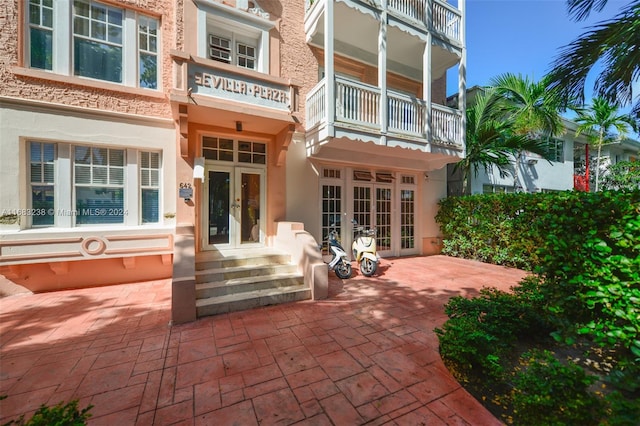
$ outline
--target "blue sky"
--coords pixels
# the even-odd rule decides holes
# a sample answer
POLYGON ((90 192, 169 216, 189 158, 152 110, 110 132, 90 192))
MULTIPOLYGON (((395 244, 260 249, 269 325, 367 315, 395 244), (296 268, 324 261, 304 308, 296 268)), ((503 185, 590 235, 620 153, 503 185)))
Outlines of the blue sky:
MULTIPOLYGON (((566 0, 466 0, 467 15, 467 87, 489 84, 490 79, 500 74, 508 72, 526 75, 533 79, 538 80, 551 69, 551 64, 562 48, 588 30, 588 27, 599 21, 612 19, 627 4, 628 0, 610 0, 604 10, 598 13, 592 13, 586 21, 575 22, 568 17, 566 0)), ((448 78, 448 94, 457 92, 457 70, 452 78, 448 78)), ((595 73, 591 72, 588 82, 585 100, 591 99, 591 89, 595 73)))

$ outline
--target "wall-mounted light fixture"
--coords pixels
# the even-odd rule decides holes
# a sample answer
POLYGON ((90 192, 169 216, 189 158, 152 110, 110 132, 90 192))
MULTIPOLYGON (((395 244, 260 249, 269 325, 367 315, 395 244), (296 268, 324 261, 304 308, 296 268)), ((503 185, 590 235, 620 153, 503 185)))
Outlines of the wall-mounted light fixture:
POLYGON ((242 132, 243 128, 242 122, 240 121, 236 121, 236 131, 238 132, 242 132))

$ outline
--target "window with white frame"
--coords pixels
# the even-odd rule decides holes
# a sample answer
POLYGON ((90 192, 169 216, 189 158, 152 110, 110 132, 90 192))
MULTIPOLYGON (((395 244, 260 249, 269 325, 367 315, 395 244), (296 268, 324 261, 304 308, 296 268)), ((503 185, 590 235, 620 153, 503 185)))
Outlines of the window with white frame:
POLYGON ((124 184, 125 150, 82 146, 75 146, 73 151, 74 163, 74 185, 76 224, 123 223, 125 214, 124 201, 124 184))
POLYGON ((139 86, 146 88, 157 89, 158 85, 157 78, 158 72, 158 20, 142 15, 138 18, 138 42, 139 60, 138 64, 139 86))
POLYGON ((32 142, 29 147, 30 163, 30 188, 31 208, 33 212, 32 216, 32 226, 50 226, 54 224, 55 194, 54 190, 55 184, 55 174, 54 170, 56 153, 55 152, 55 145, 50 143, 40 143, 32 142))
POLYGON ((158 69, 159 21, 155 18, 126 9, 113 6, 90 0, 59 1, 51 0, 28 0, 26 44, 28 67, 45 70, 64 75, 70 75, 132 86, 154 89, 158 89, 158 69))
POLYGON ((140 152, 140 200, 141 204, 140 215, 140 219, 141 223, 157 223, 159 220, 159 215, 160 207, 159 202, 160 180, 160 154, 157 152, 140 152))
POLYGON ((266 143, 230 139, 207 136, 202 136, 202 148, 203 156, 206 160, 210 160, 227 162, 244 163, 256 165, 267 165, 267 147, 266 143))
POLYGON ((56 226, 67 227, 71 226, 116 224, 133 225, 159 222, 161 215, 160 199, 161 183, 161 153, 150 151, 138 151, 134 149, 69 144, 65 143, 49 143, 32 141, 28 143, 29 165, 30 208, 33 212, 31 223, 32 227, 56 226), (69 176, 70 180, 64 179, 56 180, 56 176, 69 176), (139 196, 127 195, 132 191, 139 196))
POLYGON ((274 27, 274 22, 240 10, 229 11, 219 3, 206 0, 194 0, 198 8, 197 16, 198 26, 198 56, 263 73, 269 73, 270 63, 269 47, 270 41, 270 32, 274 27))
POLYGON ((30 63, 33 68, 52 70, 53 62, 53 0, 29 0, 28 13, 29 30, 28 35, 30 42, 30 63))
POLYGON ((228 33, 225 35, 209 34, 209 58, 221 62, 249 69, 257 69, 257 41, 249 41, 234 33, 228 33))
POLYGON ((564 141, 554 138, 549 138, 545 140, 550 160, 556 162, 564 162, 564 141))

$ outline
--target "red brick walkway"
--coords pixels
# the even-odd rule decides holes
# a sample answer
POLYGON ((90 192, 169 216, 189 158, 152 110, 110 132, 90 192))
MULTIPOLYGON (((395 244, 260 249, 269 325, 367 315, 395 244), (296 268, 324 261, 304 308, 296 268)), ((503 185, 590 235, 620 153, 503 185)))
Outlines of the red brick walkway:
POLYGON ((357 276, 342 283, 332 275, 330 300, 315 302, 308 301, 205 318, 189 324, 169 327, 171 290, 169 281, 134 284, 45 294, 12 296, 0 300, 0 394, 9 396, 0 402, 0 424, 34 410, 41 405, 80 398, 80 407, 93 404, 91 425, 243 425, 298 424, 321 425, 393 424, 404 425, 488 425, 501 424, 452 378, 439 358, 437 337, 432 330, 444 322, 443 304, 453 295, 474 295, 483 286, 495 286, 506 289, 524 276, 522 271, 445 257, 436 256, 383 260, 376 278, 357 276))

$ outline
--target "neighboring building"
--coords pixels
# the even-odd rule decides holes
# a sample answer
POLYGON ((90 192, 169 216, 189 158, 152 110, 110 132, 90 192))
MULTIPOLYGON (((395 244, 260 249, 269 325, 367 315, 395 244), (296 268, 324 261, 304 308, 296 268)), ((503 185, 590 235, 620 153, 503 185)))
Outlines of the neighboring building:
MULTIPOLYGON (((516 162, 513 158, 509 174, 502 177, 496 167, 488 172, 481 168, 470 176, 470 194, 488 193, 541 192, 572 190, 586 190, 586 153, 589 148, 589 158, 592 164, 589 169, 593 169, 597 152, 595 147, 588 148, 588 137, 584 133, 576 137, 577 123, 563 117, 564 133, 547 140, 552 157, 550 161, 545 160, 541 156, 524 151, 519 161, 517 173, 515 173, 516 162)), ((622 161, 633 161, 638 158, 640 142, 628 138, 623 141, 604 145, 601 154, 601 168, 622 161)), ((463 195, 463 177, 461 172, 451 163, 448 167, 448 195, 454 196, 463 195)), ((472 105, 477 94, 482 91, 482 87, 475 86, 467 90, 467 103, 472 105)), ((457 103, 458 95, 452 95, 446 100, 449 105, 457 103)), ((589 180, 594 181, 592 175, 589 180)), ((594 189, 592 184, 590 190, 594 189)))
POLYGON ((457 8, 439 0, 284 0, 280 2, 195 0, 162 1, 16 0, 5 6, 5 16, 16 16, 13 31, 2 31, 1 141, 2 208, 20 213, 54 209, 57 214, 41 217, 20 215, 16 223, 0 225, 0 270, 20 283, 36 279, 33 270, 49 278, 47 289, 73 282, 73 286, 123 281, 119 277, 146 279, 174 275, 174 320, 189 320, 189 307, 195 304, 194 280, 198 259, 271 247, 286 248, 302 265, 315 249, 309 239, 304 246, 285 243, 296 239, 301 227, 318 241, 335 225, 345 246, 351 245, 351 218, 366 226, 376 227, 379 253, 384 257, 435 253, 438 249, 437 201, 446 195, 446 166, 464 156, 465 95, 454 108, 445 106, 446 70, 458 69, 460 93, 465 94, 465 0, 458 0, 457 8), (92 209, 104 209, 115 214, 95 216, 92 209), (85 275, 90 270, 109 270, 108 274, 85 275))
POLYGON ((544 192, 569 190, 574 188, 574 178, 575 168, 574 157, 577 147, 586 144, 587 138, 583 135, 575 137, 576 124, 566 119, 562 119, 565 128, 563 134, 551 138, 547 141, 549 150, 552 156, 550 161, 545 160, 541 156, 527 152, 522 153, 518 166, 518 172, 515 173, 516 162, 514 158, 511 169, 511 174, 501 177, 495 168, 488 173, 481 169, 477 176, 471 176, 471 194, 506 192, 544 192))
MULTIPOLYGON (((574 153, 574 189, 584 191, 595 191, 595 172, 597 165, 597 147, 583 144, 577 144, 574 153)), ((612 165, 625 161, 640 161, 640 141, 633 139, 626 138, 612 143, 604 144, 601 149, 600 160, 600 183, 607 172, 607 168, 612 165)))

